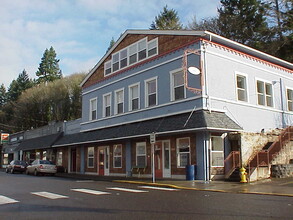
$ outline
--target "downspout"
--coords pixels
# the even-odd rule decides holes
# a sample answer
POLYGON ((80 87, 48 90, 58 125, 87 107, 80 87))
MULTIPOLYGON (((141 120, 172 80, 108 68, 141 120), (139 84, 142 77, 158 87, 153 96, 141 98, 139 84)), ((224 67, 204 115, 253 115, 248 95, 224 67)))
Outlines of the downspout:
MULTIPOLYGON (((204 78, 204 88, 205 86, 204 90, 205 94, 202 94, 207 98, 206 105, 206 106, 209 112, 211 113, 211 101, 209 96, 208 83, 207 70, 207 66, 206 49, 206 42, 203 42, 202 46, 203 56, 203 60, 204 68, 203 72, 204 78)), ((210 36, 210 42, 211 40, 211 34, 210 36)))

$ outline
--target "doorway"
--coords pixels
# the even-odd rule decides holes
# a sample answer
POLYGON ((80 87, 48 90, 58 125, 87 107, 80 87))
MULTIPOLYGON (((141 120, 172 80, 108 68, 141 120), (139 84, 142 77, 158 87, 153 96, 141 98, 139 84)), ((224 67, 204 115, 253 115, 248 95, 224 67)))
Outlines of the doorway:
POLYGON ((103 147, 99 147, 98 150, 98 174, 102 176, 108 176, 109 174, 109 146, 105 146, 103 147))
POLYGON ((76 172, 76 148, 71 148, 71 158, 70 156, 71 160, 71 172, 76 172))
POLYGON ((168 140, 163 140, 165 141, 157 142, 155 145, 155 177, 158 178, 167 178, 171 177, 171 164, 170 141, 168 140))

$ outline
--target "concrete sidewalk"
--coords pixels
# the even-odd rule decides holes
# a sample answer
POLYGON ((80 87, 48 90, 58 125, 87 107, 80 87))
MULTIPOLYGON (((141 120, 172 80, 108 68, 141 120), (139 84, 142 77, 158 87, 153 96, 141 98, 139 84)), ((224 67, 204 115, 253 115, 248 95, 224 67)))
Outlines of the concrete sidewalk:
POLYGON ((132 177, 125 177, 103 176, 89 175, 60 173, 55 175, 57 176, 67 178, 73 178, 83 180, 108 181, 120 183, 124 183, 144 185, 148 185, 162 187, 167 187, 179 189, 190 190, 206 191, 219 192, 240 193, 251 194, 274 195, 279 196, 286 196, 293 197, 293 178, 277 179, 268 179, 256 182, 250 183, 231 182, 223 181, 214 181, 206 182, 198 180, 191 181, 168 179, 160 179, 153 183, 151 179, 138 178, 132 177))

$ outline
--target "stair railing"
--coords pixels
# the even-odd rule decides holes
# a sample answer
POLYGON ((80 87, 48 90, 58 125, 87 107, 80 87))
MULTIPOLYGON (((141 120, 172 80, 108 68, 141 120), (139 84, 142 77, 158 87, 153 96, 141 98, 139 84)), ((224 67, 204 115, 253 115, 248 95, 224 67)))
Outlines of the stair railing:
POLYGON ((229 155, 228 155, 224 161, 225 178, 229 178, 229 176, 233 173, 235 169, 240 167, 240 152, 238 151, 231 151, 229 155))

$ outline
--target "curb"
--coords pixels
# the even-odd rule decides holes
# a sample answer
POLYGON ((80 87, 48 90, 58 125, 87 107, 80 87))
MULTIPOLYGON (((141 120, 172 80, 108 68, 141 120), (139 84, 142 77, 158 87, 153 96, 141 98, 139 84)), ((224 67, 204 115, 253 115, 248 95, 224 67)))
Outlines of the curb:
POLYGON ((162 187, 187 190, 201 191, 218 192, 225 193, 244 194, 262 195, 279 196, 293 197, 293 194, 272 193, 260 192, 256 192, 238 191, 221 190, 213 189, 204 189, 189 187, 179 186, 171 184, 157 183, 148 182, 140 181, 119 180, 118 180, 114 180, 111 182, 122 183, 127 183, 132 184, 145 185, 162 187))

